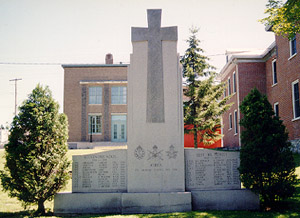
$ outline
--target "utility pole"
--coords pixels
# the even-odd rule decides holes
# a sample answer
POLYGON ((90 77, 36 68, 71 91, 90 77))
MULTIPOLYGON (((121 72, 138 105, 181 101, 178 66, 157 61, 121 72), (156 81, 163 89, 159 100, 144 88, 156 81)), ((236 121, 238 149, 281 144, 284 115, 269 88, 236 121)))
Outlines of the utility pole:
POLYGON ((19 80, 23 80, 19 78, 20 79, 14 78, 16 79, 12 79, 8 81, 14 81, 15 83, 15 117, 17 113, 17 81, 19 80))

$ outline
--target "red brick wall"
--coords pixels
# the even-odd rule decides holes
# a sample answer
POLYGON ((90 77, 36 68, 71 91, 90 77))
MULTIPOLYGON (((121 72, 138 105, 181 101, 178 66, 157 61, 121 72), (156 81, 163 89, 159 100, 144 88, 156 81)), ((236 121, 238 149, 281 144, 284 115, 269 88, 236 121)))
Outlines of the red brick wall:
POLYGON ((268 57, 266 61, 253 59, 251 62, 241 62, 241 60, 237 60, 237 69, 228 68, 223 80, 227 82, 229 75, 232 79, 232 71, 236 71, 238 78, 238 96, 234 94, 229 102, 234 102, 234 104, 229 111, 223 115, 223 132, 224 136, 223 141, 223 146, 238 146, 237 139, 240 135, 234 135, 233 131, 229 130, 229 116, 230 112, 234 117, 234 110, 238 110, 238 107, 249 92, 255 87, 262 93, 267 95, 269 101, 274 108, 274 103, 278 102, 279 108, 279 116, 284 122, 289 133, 289 139, 291 140, 300 139, 300 119, 294 119, 293 108, 292 83, 298 79, 300 83, 300 33, 296 35, 297 52, 299 53, 290 58, 290 49, 289 40, 280 36, 276 36, 277 56, 275 53, 268 57), (277 84, 273 85, 272 61, 276 58, 277 74, 277 84))
MULTIPOLYGON (((227 82, 229 77, 231 82, 231 88, 233 91, 233 73, 236 72, 237 86, 237 93, 232 92, 232 96, 228 103, 233 103, 230 109, 222 116, 223 120, 223 135, 224 133, 223 142, 224 147, 240 147, 240 133, 243 129, 240 129, 238 124, 238 131, 236 134, 235 131, 234 112, 237 111, 237 119, 238 117, 237 123, 241 119, 242 115, 239 110, 239 106, 248 93, 255 87, 261 92, 265 94, 266 92, 266 85, 265 62, 241 62, 236 64, 238 65, 231 69, 226 75, 223 80, 227 82), (232 116, 232 129, 229 128, 229 119, 230 113, 232 116)), ((227 88, 225 93, 228 93, 227 88)))
POLYGON ((228 78, 230 78, 232 96, 227 103, 229 104, 233 104, 229 110, 223 114, 222 118, 223 122, 223 136, 224 134, 223 141, 223 146, 226 147, 239 147, 239 133, 235 135, 234 122, 234 111, 239 109, 238 108, 237 100, 238 98, 238 94, 233 92, 233 74, 235 71, 236 77, 236 86, 238 91, 238 75, 235 65, 228 70, 229 71, 222 82, 226 82, 226 96, 228 96, 228 78), (232 128, 230 128, 229 119, 230 113, 232 116, 232 128))
POLYGON ((290 51, 289 40, 280 36, 276 36, 277 53, 278 55, 276 59, 277 67, 277 74, 278 82, 276 85, 272 85, 272 68, 271 64, 272 60, 268 60, 266 64, 267 84, 267 93, 268 99, 273 106, 275 102, 279 102, 279 116, 284 122, 288 130, 289 134, 289 138, 292 140, 300 138, 300 120, 293 120, 293 112, 292 89, 292 84, 295 80, 300 79, 300 36, 298 33, 296 38, 297 46, 297 52, 299 53, 292 58, 290 58, 290 51))
POLYGON ((265 67, 265 63, 263 62, 251 62, 247 63, 240 63, 238 64, 239 84, 239 88, 240 92, 239 93, 239 99, 240 103, 242 102, 244 98, 248 95, 251 90, 256 87, 261 93, 266 94, 266 80, 265 67))

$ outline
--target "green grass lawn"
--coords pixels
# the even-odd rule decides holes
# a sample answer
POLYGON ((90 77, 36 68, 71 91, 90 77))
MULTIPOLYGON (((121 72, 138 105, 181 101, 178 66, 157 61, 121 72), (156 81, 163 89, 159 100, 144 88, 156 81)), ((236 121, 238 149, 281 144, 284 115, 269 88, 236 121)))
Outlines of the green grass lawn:
MULTIPOLYGON (((120 217, 135 218, 155 218, 162 217, 160 218, 174 217, 191 218, 195 217, 204 218, 250 218, 248 217, 276 218, 300 217, 300 184, 298 184, 297 189, 296 195, 292 198, 285 201, 274 211, 262 212, 264 211, 196 211, 184 213, 155 214, 126 215, 88 215, 76 216, 72 215, 72 217, 79 217, 84 218, 93 217, 112 217, 116 218, 120 217)), ((13 218, 28 217, 34 217, 31 215, 36 207, 32 207, 25 210, 17 199, 13 198, 9 198, 7 194, 1 190, 0 193, 0 217, 9 217, 13 218)), ((69 150, 68 156, 71 160, 72 155, 95 153, 104 150, 98 149, 91 149, 87 150, 69 150)), ((296 165, 296 173, 300 179, 300 154, 295 155, 296 165)), ((53 211, 53 201, 45 203, 46 208, 50 211, 47 216, 48 217, 59 217, 57 216, 52 216, 51 211, 53 211)), ((0 148, 0 170, 3 169, 4 163, 4 150, 0 148)), ((63 191, 71 191, 71 179, 67 186, 63 191)))

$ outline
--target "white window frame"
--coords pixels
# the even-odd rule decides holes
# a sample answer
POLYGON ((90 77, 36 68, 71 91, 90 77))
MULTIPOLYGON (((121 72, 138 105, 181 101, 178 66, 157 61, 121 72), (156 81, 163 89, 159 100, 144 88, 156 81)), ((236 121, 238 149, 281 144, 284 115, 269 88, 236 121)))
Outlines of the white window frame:
MULTIPOLYGON (((127 87, 125 86, 112 86, 111 89, 111 104, 114 105, 126 105, 127 103, 127 87), (116 88, 120 89, 118 91, 118 95, 116 95, 117 97, 117 101, 113 100, 113 89, 117 89, 116 88), (124 95, 119 95, 121 94, 120 88, 124 88, 123 89, 125 88, 125 102, 123 101, 124 95)), ((122 93, 124 94, 124 92, 122 93)))
POLYGON ((300 119, 300 113, 298 117, 296 117, 296 112, 295 108, 296 110, 295 100, 294 85, 298 83, 298 90, 299 88, 299 79, 295 80, 297 81, 292 82, 292 95, 293 109, 293 117, 294 119, 292 120, 296 120, 300 119))
MULTIPOLYGON (((88 116, 88 134, 91 135, 102 135, 102 114, 100 113, 89 113, 88 116), (90 121, 90 117, 97 117, 95 116, 100 116, 100 124, 97 124, 101 126, 98 127, 99 131, 98 132, 94 131, 96 132, 91 132, 91 128, 90 128, 91 126, 90 121)), ((97 118, 96 119, 97 121, 97 118)))
POLYGON ((229 117, 229 130, 231 130, 233 126, 233 122, 232 124, 233 121, 232 119, 232 115, 230 112, 229 117))
POLYGON ((101 86, 90 86, 89 89, 89 105, 101 105, 102 103, 103 90, 101 86), (95 102, 92 102, 91 98, 92 96, 91 97, 92 92, 91 89, 98 89, 96 88, 100 88, 101 92, 100 90, 101 95, 99 93, 98 97, 100 95, 100 102, 98 102, 96 101, 97 97, 97 90, 94 92, 96 93, 95 98, 95 102))
POLYGON ((231 95, 231 80, 229 76, 228 81, 228 95, 231 95))
POLYGON ((277 101, 275 104, 274 102, 273 109, 274 107, 274 112, 275 116, 278 116, 279 118, 279 104, 277 101), (276 105, 278 108, 278 112, 276 109, 276 105))
POLYGON ((235 135, 238 134, 238 117, 237 110, 235 110, 234 113, 234 129, 235 135))
POLYGON ((296 55, 297 53, 297 46, 296 49, 295 53, 293 53, 292 48, 292 44, 294 40, 295 42, 295 47, 297 45, 296 36, 297 35, 295 35, 292 40, 289 40, 290 54, 290 59, 296 55))
POLYGON ((277 63, 275 58, 272 62, 272 71, 273 85, 277 84, 278 83, 277 70, 277 63), (275 79, 275 77, 276 78, 276 82, 275 79), (275 64, 275 69, 274 67, 275 64), (276 77, 275 76, 276 74, 276 77))
POLYGON ((236 78, 236 74, 234 70, 233 75, 233 93, 236 93, 237 90, 236 85, 237 87, 236 78))

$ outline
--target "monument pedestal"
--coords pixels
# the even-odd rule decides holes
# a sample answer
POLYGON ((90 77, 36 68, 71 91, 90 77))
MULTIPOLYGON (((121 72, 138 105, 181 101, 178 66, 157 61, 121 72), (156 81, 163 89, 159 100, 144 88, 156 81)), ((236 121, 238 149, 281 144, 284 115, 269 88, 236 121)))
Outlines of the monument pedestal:
POLYGON ((104 214, 128 214, 151 213, 160 213, 183 212, 191 211, 192 207, 191 200, 192 200, 190 192, 181 192, 175 193, 172 193, 60 193, 55 196, 54 207, 54 213, 57 214, 79 213, 104 214))
POLYGON ((195 212, 195 210, 259 210, 259 196, 255 194, 249 190, 245 189, 238 189, 236 190, 212 190, 192 191, 192 208, 195 212))

